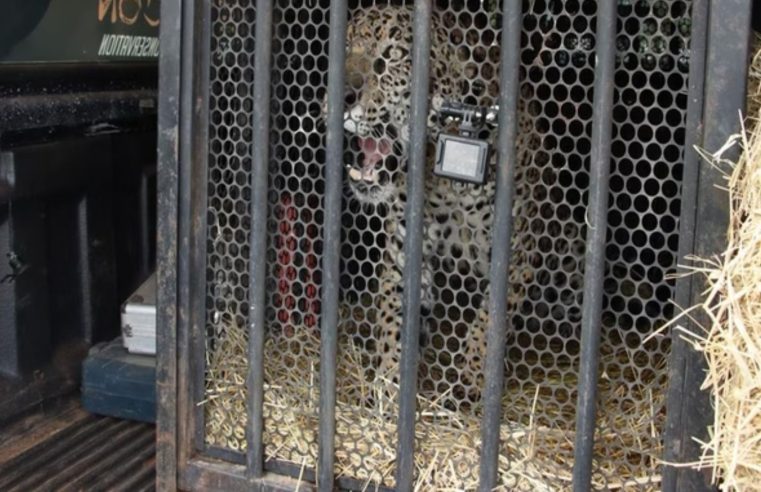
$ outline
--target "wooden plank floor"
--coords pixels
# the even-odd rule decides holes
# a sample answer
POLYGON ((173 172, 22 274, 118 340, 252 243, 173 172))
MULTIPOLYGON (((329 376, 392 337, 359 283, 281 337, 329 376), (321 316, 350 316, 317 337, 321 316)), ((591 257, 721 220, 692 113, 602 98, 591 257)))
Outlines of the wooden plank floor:
POLYGON ((5 491, 151 491, 155 489, 155 429, 152 425, 106 417, 93 416, 80 408, 77 398, 71 398, 52 405, 0 429, 0 490, 5 491))

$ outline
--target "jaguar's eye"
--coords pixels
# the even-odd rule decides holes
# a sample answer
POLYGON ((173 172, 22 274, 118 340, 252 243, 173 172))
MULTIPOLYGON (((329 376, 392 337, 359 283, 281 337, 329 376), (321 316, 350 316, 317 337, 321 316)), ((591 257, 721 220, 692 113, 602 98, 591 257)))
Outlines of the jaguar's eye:
POLYGON ((365 83, 365 78, 362 73, 352 72, 348 72, 346 82, 348 87, 355 91, 360 91, 365 83))
POLYGON ((345 103, 347 107, 351 107, 355 105, 357 102, 359 98, 359 92, 352 90, 348 90, 347 92, 346 90, 344 102, 345 103))

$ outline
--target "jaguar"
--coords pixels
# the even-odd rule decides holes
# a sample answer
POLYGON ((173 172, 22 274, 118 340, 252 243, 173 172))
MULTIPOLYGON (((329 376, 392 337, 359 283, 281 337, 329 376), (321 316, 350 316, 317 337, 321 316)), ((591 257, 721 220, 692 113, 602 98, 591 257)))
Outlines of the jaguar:
MULTIPOLYGON (((405 213, 407 205, 407 153, 410 146, 409 116, 411 99, 410 82, 412 70, 413 12, 410 7, 386 5, 360 9, 351 17, 347 30, 345 131, 347 137, 345 202, 354 212, 383 218, 382 240, 376 239, 382 252, 377 258, 378 295, 374 296, 378 360, 377 372, 392 381, 397 381, 402 323, 403 247, 407 232, 405 213)), ((444 101, 461 99, 467 68, 458 56, 443 15, 435 11, 431 20, 431 48, 426 145, 428 149, 425 176, 424 205, 422 210, 424 227, 421 297, 421 346, 423 365, 430 364, 429 374, 437 367, 455 366, 459 374, 456 382, 473 397, 481 386, 487 321, 488 275, 495 186, 492 179, 481 185, 461 183, 433 174, 434 145, 439 133, 456 131, 456 123, 440 118, 439 111, 444 101), (458 339, 456 346, 440 344, 443 337, 458 339)), ((518 280, 518 271, 512 271, 513 282, 518 280)))

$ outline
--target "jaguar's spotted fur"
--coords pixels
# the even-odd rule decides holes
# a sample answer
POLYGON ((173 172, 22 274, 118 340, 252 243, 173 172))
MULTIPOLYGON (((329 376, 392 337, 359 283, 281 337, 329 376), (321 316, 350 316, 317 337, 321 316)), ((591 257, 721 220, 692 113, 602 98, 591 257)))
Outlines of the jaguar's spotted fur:
MULTIPOLYGON (((382 216, 385 239, 379 268, 374 269, 380 283, 380 294, 375 299, 379 358, 377 372, 394 381, 398 372, 402 318, 402 281, 404 261, 407 154, 409 138, 410 82, 412 67, 412 9, 408 7, 377 6, 355 12, 350 21, 347 34, 347 108, 344 124, 353 153, 352 162, 347 163, 347 200, 358 203, 358 210, 382 216)), ((461 98, 465 68, 458 58, 443 19, 435 12, 432 18, 430 89, 430 110, 428 118, 428 162, 425 174, 425 188, 422 290, 423 316, 422 359, 455 368, 462 386, 471 397, 476 396, 481 385, 483 359, 485 355, 485 332, 488 320, 487 307, 489 258, 493 217, 494 181, 489 179, 483 187, 459 183, 433 175, 433 142, 444 127, 437 112, 444 100, 461 98), (439 347, 429 343, 437 331, 459 339, 458 347, 439 347), (466 298, 448 299, 454 276, 466 298), (460 314, 455 322, 442 321, 453 304, 460 314)), ((513 281, 520 281, 518 272, 513 272, 513 281)))

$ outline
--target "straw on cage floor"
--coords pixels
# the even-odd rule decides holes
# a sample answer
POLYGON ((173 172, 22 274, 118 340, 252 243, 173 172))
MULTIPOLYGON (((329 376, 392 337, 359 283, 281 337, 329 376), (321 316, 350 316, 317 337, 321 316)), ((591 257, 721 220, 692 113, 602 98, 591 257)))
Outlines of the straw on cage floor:
MULTIPOLYGON (((388 377, 377 374, 371 382, 366 376, 367 359, 347 337, 340 340, 337 374, 337 422, 336 475, 393 487, 397 432, 396 427, 398 386, 388 377), (356 470, 372 470, 359 477, 356 470)), ((289 343, 295 339, 268 337, 265 343, 265 398, 264 407, 266 456, 302 466, 314 467, 317 450, 319 367, 319 339, 305 331, 293 335, 301 348, 298 354, 289 352, 289 343)), ((534 418, 539 409, 556 401, 552 387, 553 381, 537 381, 534 394, 518 398, 507 388, 503 407, 506 411, 501 428, 500 476, 505 490, 558 490, 570 487, 574 435, 572 430, 534 418)), ((419 421, 416 427, 416 448, 417 487, 422 490, 471 490, 477 486, 480 447, 480 413, 476 407, 471 413, 455 412, 441 403, 442 395, 418 396, 419 421)), ((624 489, 634 485, 657 486, 658 477, 652 476, 661 451, 660 439, 654 428, 663 399, 663 386, 654 379, 639 384, 634 388, 636 405, 625 412, 600 409, 601 426, 597 436, 597 455, 610 455, 600 465, 605 475, 617 477, 617 483, 595 483, 599 487, 624 489), (641 476, 631 476, 631 467, 613 468, 615 462, 626 462, 628 457, 646 465, 641 476)), ((208 351, 205 406, 207 443, 245 451, 245 387, 247 340, 244 330, 229 326, 217 335, 217 347, 208 351)), ((611 401, 606 396, 616 392, 633 390, 616 387, 603 377, 601 384, 602 401, 611 401)), ((609 351, 602 358, 622 358, 628 355, 609 351)), ((572 416, 563 416, 558 422, 573 422, 572 416)))

